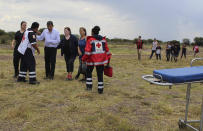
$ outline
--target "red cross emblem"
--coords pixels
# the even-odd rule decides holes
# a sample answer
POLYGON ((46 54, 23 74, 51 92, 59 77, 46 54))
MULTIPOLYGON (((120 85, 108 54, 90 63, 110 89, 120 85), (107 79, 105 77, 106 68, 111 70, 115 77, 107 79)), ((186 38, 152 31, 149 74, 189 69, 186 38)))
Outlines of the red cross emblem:
POLYGON ((98 43, 95 45, 99 48, 102 46, 100 45, 102 44, 98 43))
POLYGON ((25 39, 25 33, 22 38, 22 41, 26 40, 25 39))

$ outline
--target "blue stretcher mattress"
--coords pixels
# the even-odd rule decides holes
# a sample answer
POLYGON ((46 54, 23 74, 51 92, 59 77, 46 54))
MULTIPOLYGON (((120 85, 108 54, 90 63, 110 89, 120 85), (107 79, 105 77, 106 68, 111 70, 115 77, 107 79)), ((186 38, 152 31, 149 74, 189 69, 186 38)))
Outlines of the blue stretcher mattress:
POLYGON ((177 68, 173 69, 169 69, 155 70, 153 72, 154 77, 161 79, 160 78, 161 75, 164 82, 165 81, 171 83, 179 83, 190 82, 199 81, 203 80, 203 66, 195 66, 193 67, 177 68), (159 74, 160 76, 158 76, 159 74))

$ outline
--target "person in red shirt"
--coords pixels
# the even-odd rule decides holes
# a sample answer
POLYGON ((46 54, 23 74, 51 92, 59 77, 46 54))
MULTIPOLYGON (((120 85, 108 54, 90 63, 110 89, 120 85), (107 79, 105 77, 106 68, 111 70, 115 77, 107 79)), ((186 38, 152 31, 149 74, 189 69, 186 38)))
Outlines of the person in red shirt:
POLYGON ((142 42, 141 37, 140 35, 136 43, 137 47, 138 59, 139 60, 141 60, 141 51, 143 47, 143 40, 142 42))
POLYGON ((99 26, 95 26, 92 30, 92 36, 87 37, 86 45, 85 49, 85 53, 83 57, 82 58, 83 64, 85 61, 87 66, 86 75, 86 84, 87 90, 92 90, 92 84, 93 86, 92 79, 92 72, 94 68, 95 66, 96 68, 98 80, 98 93, 101 94, 103 93, 104 84, 103 83, 104 65, 109 63, 110 58, 111 56, 111 52, 110 54, 109 49, 107 43, 106 38, 99 35, 100 28, 99 26))
POLYGON ((193 48, 194 54, 194 58, 198 52, 199 54, 199 48, 197 44, 195 44, 195 46, 193 48))

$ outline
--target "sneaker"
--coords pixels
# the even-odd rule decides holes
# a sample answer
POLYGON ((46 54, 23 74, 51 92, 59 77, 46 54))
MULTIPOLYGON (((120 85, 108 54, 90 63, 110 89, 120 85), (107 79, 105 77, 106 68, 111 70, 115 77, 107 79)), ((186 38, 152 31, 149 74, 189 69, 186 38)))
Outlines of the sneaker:
POLYGON ((71 75, 67 75, 66 80, 72 80, 72 76, 71 75))
POLYGON ((34 85, 39 85, 41 83, 37 81, 30 81, 29 84, 34 85))
POLYGON ((102 89, 98 89, 98 92, 99 94, 103 94, 103 87, 102 89))
POLYGON ((68 75, 68 80, 73 80, 72 75, 68 75))

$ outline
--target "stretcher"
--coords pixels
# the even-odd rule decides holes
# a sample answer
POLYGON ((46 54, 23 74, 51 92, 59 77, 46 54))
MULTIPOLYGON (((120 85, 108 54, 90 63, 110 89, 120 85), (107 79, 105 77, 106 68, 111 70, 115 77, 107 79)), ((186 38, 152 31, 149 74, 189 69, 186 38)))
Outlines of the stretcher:
POLYGON ((202 96, 201 113, 200 120, 188 120, 188 115, 190 99, 191 88, 191 84, 194 83, 203 83, 203 66, 193 66, 193 63, 196 61, 203 60, 203 58, 196 58, 192 60, 190 64, 190 67, 183 68, 167 69, 159 70, 155 70, 153 71, 153 75, 146 75, 142 76, 142 78, 152 84, 163 86, 169 86, 169 90, 170 88, 171 90, 172 86, 182 84, 187 84, 186 98, 185 117, 184 119, 179 119, 179 120, 178 124, 180 129, 185 128, 187 127, 192 129, 195 131, 203 131, 203 93, 202 91, 202 96), (191 125, 191 123, 198 123, 200 124, 199 128, 196 128, 191 125))

